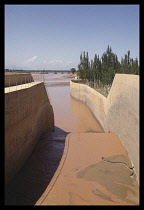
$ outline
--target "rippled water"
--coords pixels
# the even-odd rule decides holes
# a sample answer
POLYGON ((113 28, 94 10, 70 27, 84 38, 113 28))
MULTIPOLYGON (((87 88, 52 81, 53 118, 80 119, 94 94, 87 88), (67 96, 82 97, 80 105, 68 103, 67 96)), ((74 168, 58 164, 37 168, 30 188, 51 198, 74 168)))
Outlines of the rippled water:
MULTIPOLYGON (((65 143, 65 138, 69 132, 102 132, 101 128, 86 105, 74 99, 70 95, 70 88, 69 84, 70 80, 69 78, 64 78, 60 80, 63 76, 66 76, 66 74, 49 74, 44 76, 45 85, 54 111, 55 125, 55 132, 51 134, 47 133, 42 136, 38 142, 31 156, 26 162, 24 166, 17 175, 11 182, 7 187, 5 191, 5 205, 34 205, 46 188, 51 180, 58 166, 62 156, 65 143)), ((37 80, 42 80, 43 75, 36 75, 35 78, 37 80)))

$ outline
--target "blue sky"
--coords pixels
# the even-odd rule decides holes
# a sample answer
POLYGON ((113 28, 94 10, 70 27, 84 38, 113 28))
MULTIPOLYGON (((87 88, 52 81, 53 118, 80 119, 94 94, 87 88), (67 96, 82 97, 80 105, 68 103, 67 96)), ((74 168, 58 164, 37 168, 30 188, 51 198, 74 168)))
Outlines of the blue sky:
POLYGON ((105 52, 108 45, 112 46, 112 51, 117 54, 120 62, 121 58, 130 49, 132 59, 139 58, 139 5, 94 5, 5 5, 5 68, 17 69, 36 70, 47 69, 56 70, 68 70, 71 68, 77 68, 80 58, 80 53, 84 51, 88 51, 90 59, 93 59, 95 54, 101 56, 105 52))

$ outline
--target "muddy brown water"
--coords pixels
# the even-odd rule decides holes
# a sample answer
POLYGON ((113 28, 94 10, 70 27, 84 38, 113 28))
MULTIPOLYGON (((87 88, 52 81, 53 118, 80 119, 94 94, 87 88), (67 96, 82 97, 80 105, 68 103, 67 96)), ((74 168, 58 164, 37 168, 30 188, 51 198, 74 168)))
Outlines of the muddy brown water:
POLYGON ((55 128, 55 132, 51 133, 46 133, 42 135, 33 151, 32 155, 28 159, 25 164, 19 172, 15 177, 8 185, 5 190, 5 205, 34 205, 39 198, 45 190, 52 178, 58 166, 62 156, 65 144, 65 138, 69 132, 103 132, 100 126, 86 105, 74 99, 70 95, 70 79, 65 77, 68 74, 53 74, 51 73, 47 75, 34 75, 35 79, 39 81, 44 79, 47 92, 54 110, 55 128))

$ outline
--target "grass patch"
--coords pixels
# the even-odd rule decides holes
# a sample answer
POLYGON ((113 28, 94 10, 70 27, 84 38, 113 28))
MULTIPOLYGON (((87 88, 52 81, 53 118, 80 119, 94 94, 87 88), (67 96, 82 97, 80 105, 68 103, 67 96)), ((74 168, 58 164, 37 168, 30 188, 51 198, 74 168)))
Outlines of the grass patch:
POLYGON ((83 80, 77 80, 76 82, 81 84, 85 84, 92 88, 101 94, 106 97, 108 96, 111 86, 112 85, 104 85, 91 82, 90 82, 83 80))
POLYGON ((92 88, 94 89, 98 92, 106 97, 108 96, 109 90, 110 89, 102 88, 92 88))

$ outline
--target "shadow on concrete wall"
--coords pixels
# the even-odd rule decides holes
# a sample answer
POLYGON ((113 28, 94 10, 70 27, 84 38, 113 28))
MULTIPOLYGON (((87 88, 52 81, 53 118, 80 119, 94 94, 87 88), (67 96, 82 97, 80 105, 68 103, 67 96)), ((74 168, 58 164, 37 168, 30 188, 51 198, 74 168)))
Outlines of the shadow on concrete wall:
POLYGON ((28 160, 26 162, 24 166, 16 176, 8 185, 6 188, 5 193, 5 205, 34 205, 46 189, 52 178, 60 162, 61 158, 62 157, 65 144, 65 140, 68 133, 57 127, 55 127, 55 132, 47 133, 43 134, 40 138, 32 154, 28 160))

